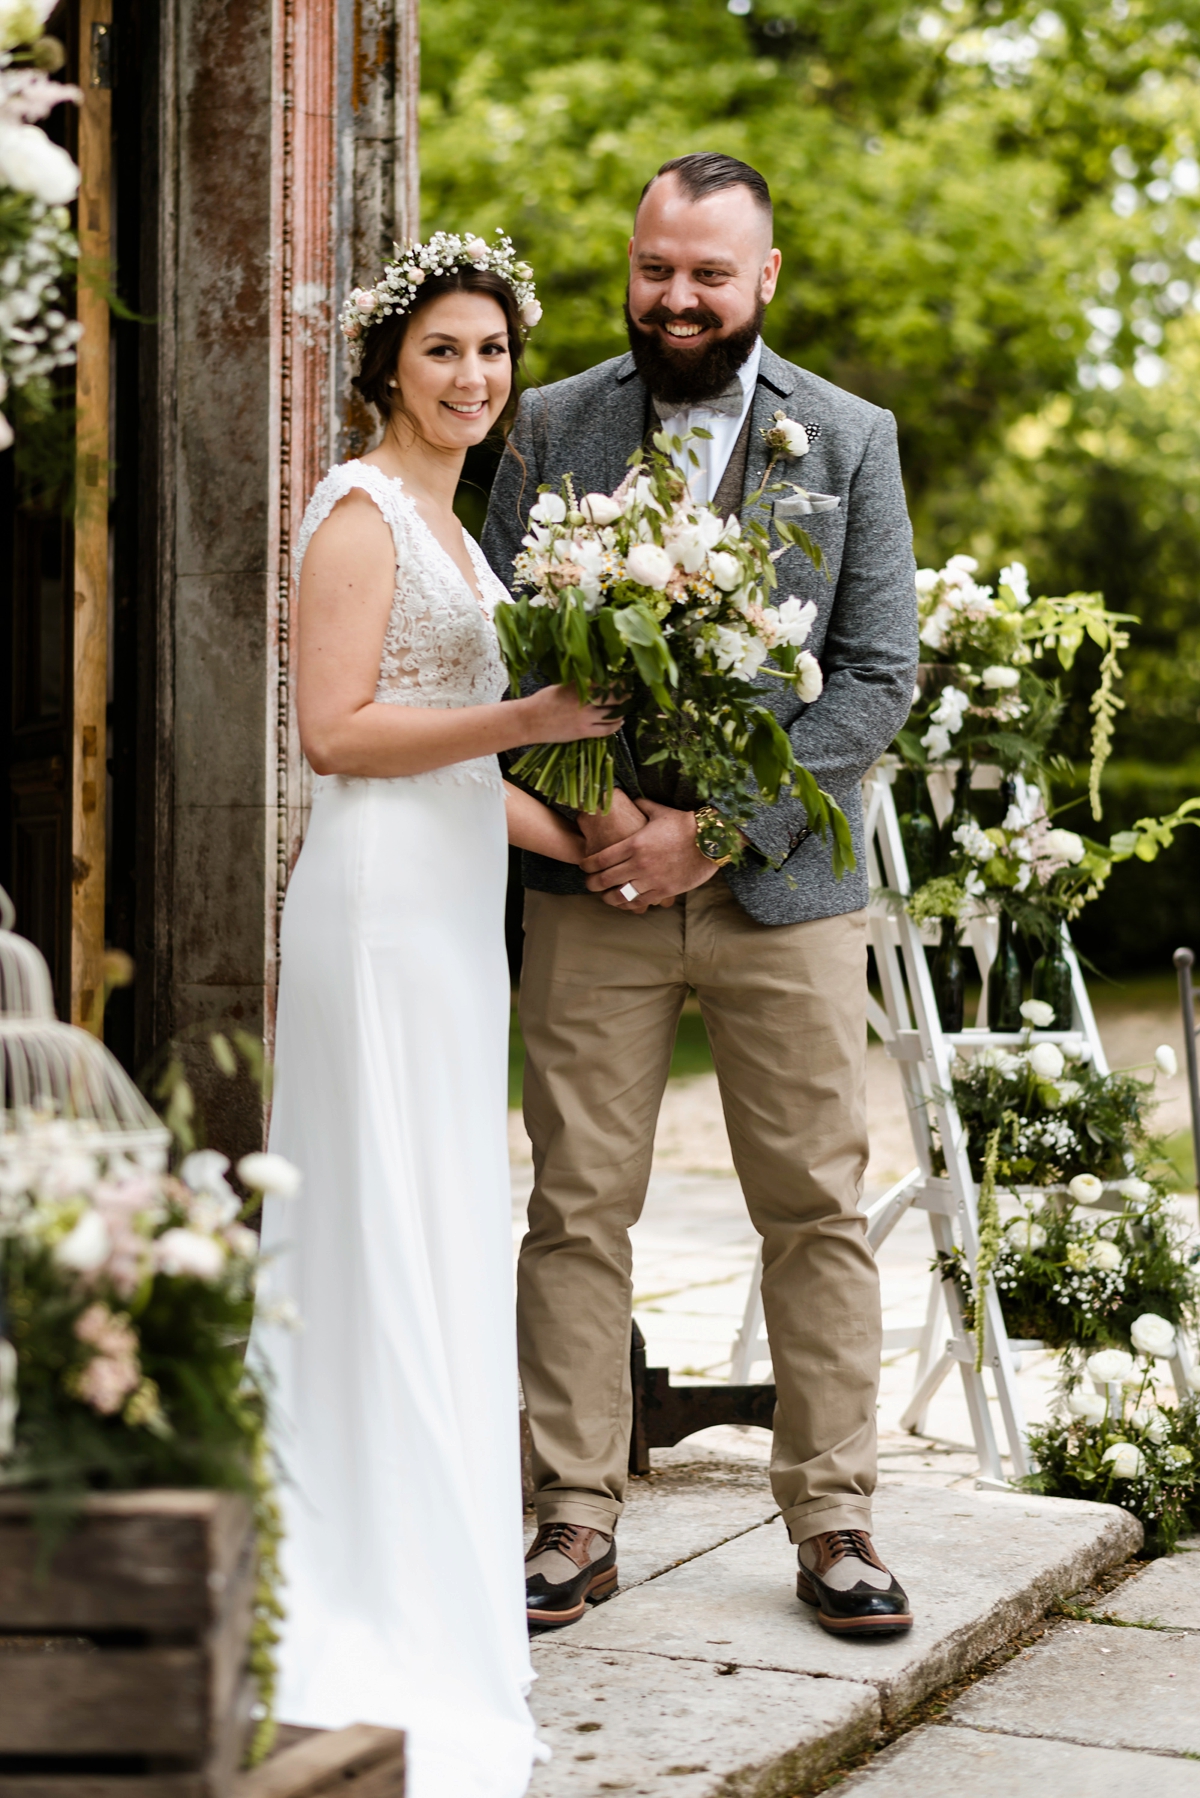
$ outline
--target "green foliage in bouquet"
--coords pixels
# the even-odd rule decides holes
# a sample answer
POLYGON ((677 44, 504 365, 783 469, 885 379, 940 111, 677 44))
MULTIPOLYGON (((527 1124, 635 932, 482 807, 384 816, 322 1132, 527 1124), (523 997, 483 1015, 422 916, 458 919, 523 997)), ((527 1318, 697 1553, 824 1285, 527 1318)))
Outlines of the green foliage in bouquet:
MULTIPOLYGON (((1132 1190, 1119 1213, 1088 1214, 1076 1208, 1067 1195, 1049 1197, 1040 1207, 1030 1204, 1005 1223, 991 1268, 1010 1338, 1042 1341, 1050 1349, 1109 1346, 1130 1350, 1135 1320, 1150 1311, 1177 1327, 1196 1322, 1196 1250, 1161 1196, 1145 1182, 1129 1180, 1125 1187, 1132 1190)), ((975 1285, 961 1248, 938 1257, 938 1266, 958 1287, 968 1328, 976 1328, 975 1285)))
MULTIPOLYGON (((833 866, 839 878, 855 861, 844 813, 797 760, 756 679, 788 681, 807 704, 819 698, 823 680, 815 657, 804 647, 816 609, 791 596, 778 605, 767 603, 777 581, 768 529, 752 512, 769 487, 772 462, 760 490, 746 501, 746 525, 693 501, 672 455, 691 454, 685 440, 658 433, 648 458, 640 449, 616 494, 577 496, 568 476, 558 494, 544 489, 530 514, 531 529, 514 567, 514 600, 496 610, 497 631, 516 691, 524 675, 575 685, 581 700, 609 699, 624 713, 645 764, 673 761, 704 801, 713 801, 732 822, 745 822, 761 799, 772 800, 785 788, 805 806, 811 828, 832 838, 833 866)), ((552 800, 589 812, 608 809, 614 786, 614 749, 609 739, 531 747, 513 767, 512 773, 552 800)), ((782 544, 800 546, 819 567, 820 551, 800 528, 784 520, 774 527, 782 544)))
MULTIPOLYGON (((1119 1504, 1135 1515, 1144 1526, 1147 1552, 1152 1556, 1171 1552, 1181 1534, 1200 1529, 1200 1397, 1188 1396, 1179 1406, 1156 1405, 1152 1389, 1153 1357, 1147 1354, 1140 1367, 1132 1354, 1108 1349, 1087 1358, 1086 1373, 1105 1390, 1103 1394, 1081 1387, 1077 1369, 1069 1371, 1063 1416, 1029 1431, 1028 1445, 1038 1467, 1020 1483, 1026 1490, 1049 1495, 1119 1504)), ((1173 1332, 1153 1313, 1136 1320, 1133 1333, 1162 1354, 1173 1332)), ((1200 1386, 1200 1377, 1194 1369, 1188 1378, 1194 1390, 1200 1386)))

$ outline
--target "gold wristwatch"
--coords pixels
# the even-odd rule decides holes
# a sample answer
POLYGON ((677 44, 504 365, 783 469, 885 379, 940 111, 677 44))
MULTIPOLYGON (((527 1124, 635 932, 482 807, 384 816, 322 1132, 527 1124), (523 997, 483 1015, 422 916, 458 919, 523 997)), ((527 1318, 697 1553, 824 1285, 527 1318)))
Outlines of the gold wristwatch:
POLYGON ((706 805, 698 809, 695 815, 696 823, 696 848, 719 868, 733 860, 742 847, 742 836, 740 830, 724 818, 714 807, 706 805))

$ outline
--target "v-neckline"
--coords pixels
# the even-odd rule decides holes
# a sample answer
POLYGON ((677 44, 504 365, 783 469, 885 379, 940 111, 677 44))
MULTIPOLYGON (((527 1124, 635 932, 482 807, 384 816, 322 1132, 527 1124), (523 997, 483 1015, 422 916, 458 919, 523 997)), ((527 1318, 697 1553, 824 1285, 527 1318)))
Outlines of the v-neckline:
MULTIPOLYGON (((453 557, 421 514, 414 498, 407 490, 402 477, 395 475, 390 476, 375 464, 369 464, 360 459, 360 466, 374 469, 382 478, 398 485, 418 524, 455 575, 488 623, 493 623, 493 615, 488 609, 481 592, 475 589, 453 557)), ((472 541, 460 521, 462 539, 477 580, 479 579, 479 570, 472 552, 472 541)))

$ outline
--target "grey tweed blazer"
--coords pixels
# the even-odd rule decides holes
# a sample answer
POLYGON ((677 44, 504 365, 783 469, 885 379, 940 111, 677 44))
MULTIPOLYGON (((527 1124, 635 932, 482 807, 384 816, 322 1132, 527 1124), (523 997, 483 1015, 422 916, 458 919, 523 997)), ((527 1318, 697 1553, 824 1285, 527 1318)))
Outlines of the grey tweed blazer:
MULTIPOLYGON (((910 707, 918 652, 914 559, 892 415, 781 359, 764 345, 753 408, 744 493, 760 486, 768 457, 762 435, 778 409, 806 426, 812 447, 805 457, 777 463, 774 476, 840 499, 838 507, 798 519, 824 552, 828 576, 817 572, 799 548, 788 548, 777 563, 779 600, 793 594, 817 604, 809 645, 824 670, 824 693, 807 707, 779 680, 759 676, 765 699, 789 734, 797 757, 841 806, 850 823, 858 867, 839 882, 833 878, 829 845, 806 832, 805 808, 789 797, 761 807, 744 829, 762 860, 722 871, 739 903, 760 924, 778 925, 852 912, 868 902, 859 782, 902 724, 910 707)), ((507 584, 540 482, 556 485, 569 471, 579 492, 613 492, 643 436, 648 398, 630 354, 544 388, 526 390, 493 487, 482 544, 494 572, 507 584)), ((577 869, 526 855, 525 885, 552 892, 586 891, 577 869)), ((770 497, 760 505, 773 514, 770 497)))

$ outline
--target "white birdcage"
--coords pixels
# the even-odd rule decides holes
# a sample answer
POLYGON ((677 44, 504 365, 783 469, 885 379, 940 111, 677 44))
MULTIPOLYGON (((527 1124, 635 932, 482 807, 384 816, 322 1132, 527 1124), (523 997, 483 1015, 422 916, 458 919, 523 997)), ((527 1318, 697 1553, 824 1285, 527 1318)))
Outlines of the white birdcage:
POLYGON ((76 1127, 91 1152, 124 1155, 146 1167, 164 1167, 170 1138, 166 1127, 104 1044, 86 1031, 61 1022, 55 1017, 49 971, 35 945, 14 933, 15 911, 7 894, 0 888, 0 1148, 15 1148, 22 1139, 51 1123, 76 1127))

